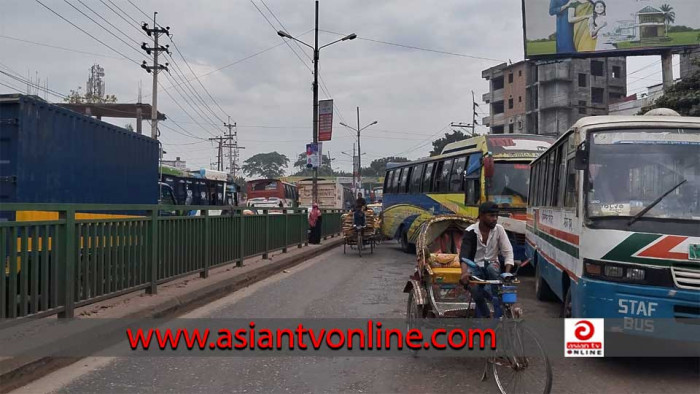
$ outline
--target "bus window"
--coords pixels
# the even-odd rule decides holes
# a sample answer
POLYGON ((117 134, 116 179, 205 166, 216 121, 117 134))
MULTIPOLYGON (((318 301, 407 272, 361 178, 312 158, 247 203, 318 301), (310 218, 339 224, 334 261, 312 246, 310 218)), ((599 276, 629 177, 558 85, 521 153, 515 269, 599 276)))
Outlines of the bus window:
POLYGON ((400 179, 399 189, 398 193, 406 193, 407 189, 409 176, 410 168, 411 167, 407 167, 402 170, 401 181, 400 179))
MULTIPOLYGON (((478 205, 481 199, 481 170, 475 170, 466 175, 465 182, 465 204, 474 205, 478 205)), ((470 163, 479 158, 480 160, 481 154, 475 154, 470 156, 470 163)))
POLYGON ((577 205, 577 196, 576 171, 574 165, 574 158, 572 158, 567 161, 566 178, 566 186, 564 206, 569 207, 575 208, 577 205))
POLYGON ((452 169, 453 159, 449 159, 444 162, 440 173, 438 179, 439 185, 438 192, 449 192, 449 184, 450 174, 452 169))
POLYGON ((390 190, 391 182, 394 171, 392 170, 388 171, 387 171, 385 176, 384 183, 384 194, 387 194, 391 192, 390 190))
POLYGON ((450 180, 450 192, 464 192, 464 173, 466 161, 466 157, 460 157, 455 160, 451 173, 450 180))
POLYGON ((401 174, 403 171, 403 169, 398 169, 394 171, 394 176, 392 180, 392 183, 391 192, 395 194, 399 192, 398 188, 400 177, 401 179, 401 174))
POLYGON ((423 170, 426 165, 422 164, 414 167, 412 171, 411 180, 409 189, 409 193, 419 193, 421 192, 420 188, 423 175, 423 170))
POLYGON ((431 163, 427 163, 426 166, 423 178, 422 192, 425 193, 429 193, 431 190, 431 185, 433 177, 433 172, 434 164, 432 161, 431 163))

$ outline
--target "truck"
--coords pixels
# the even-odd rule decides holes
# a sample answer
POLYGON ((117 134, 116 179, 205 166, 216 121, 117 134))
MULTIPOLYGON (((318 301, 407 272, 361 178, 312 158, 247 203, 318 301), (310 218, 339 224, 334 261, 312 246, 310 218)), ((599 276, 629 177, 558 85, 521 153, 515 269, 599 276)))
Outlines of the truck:
MULTIPOLYGON (((173 196, 168 186, 159 182, 159 142, 151 138, 47 102, 35 96, 16 94, 0 95, 0 184, 0 203, 66 203, 89 204, 158 204, 162 196, 173 196)), ((16 212, 0 212, 0 220, 19 221, 50 220, 58 219, 58 212, 20 211, 16 212)), ((134 215, 128 212, 113 212, 98 216, 119 217, 134 215)), ((80 213, 76 218, 87 217, 88 213, 80 213)))
MULTIPOLYGON (((352 205, 353 201, 352 197, 352 193, 349 188, 344 187, 340 182, 333 180, 318 179, 318 200, 319 208, 324 209, 345 209, 352 205)), ((301 207, 311 207, 312 203, 312 196, 313 180, 308 179, 297 182, 299 193, 299 202, 301 207)))

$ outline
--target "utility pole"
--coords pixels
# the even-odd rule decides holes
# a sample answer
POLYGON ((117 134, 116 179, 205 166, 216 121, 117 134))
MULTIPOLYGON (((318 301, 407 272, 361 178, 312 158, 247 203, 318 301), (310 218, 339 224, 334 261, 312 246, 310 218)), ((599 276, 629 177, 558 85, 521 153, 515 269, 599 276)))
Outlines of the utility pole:
MULTIPOLYGON (((315 26, 314 52, 313 61, 314 65, 313 98, 313 141, 315 147, 318 143, 318 84, 318 69, 319 55, 318 36, 319 6, 319 1, 315 0, 315 26)), ((318 167, 313 169, 312 194, 312 202, 318 203, 318 167)), ((320 162, 322 162, 322 151, 321 154, 320 162)))
POLYGON ((357 160, 358 164, 358 177, 359 189, 362 189, 361 162, 361 157, 360 138, 360 134, 361 130, 360 125, 360 113, 359 106, 355 108, 357 108, 357 146, 358 156, 357 160))
POLYGON ((224 135, 224 139, 225 143, 222 147, 228 148, 229 168, 229 172, 234 179, 238 168, 239 150, 244 149, 246 148, 238 146, 237 131, 235 122, 232 124, 230 121, 230 117, 229 115, 228 122, 223 124, 228 130, 227 134, 224 135), (236 131, 232 131, 233 128, 236 131))
POLYGON ((213 137, 208 139, 211 141, 215 141, 218 143, 217 154, 217 171, 223 171, 223 159, 222 155, 223 151, 224 139, 223 135, 218 137, 213 137))
POLYGON ((672 51, 667 51, 662 53, 661 57, 662 69, 662 76, 663 90, 665 91, 670 88, 673 84, 673 76, 672 55, 672 51))
POLYGON ((472 136, 476 136, 475 127, 477 123, 477 113, 476 109, 478 105, 475 100, 475 95, 473 90, 471 91, 473 104, 472 107, 473 116, 472 125, 472 136))
POLYGON ((164 34, 170 37, 169 27, 164 28, 157 26, 156 19, 157 12, 154 12, 153 23, 153 29, 149 28, 147 23, 142 24, 142 29, 146 32, 149 37, 153 36, 154 40, 154 46, 149 48, 146 43, 142 43, 141 47, 149 56, 153 51, 153 66, 148 66, 145 60, 141 66, 143 68, 148 72, 153 74, 152 97, 152 106, 151 123, 152 127, 151 136, 154 140, 158 138, 157 123, 158 123, 157 100, 157 92, 158 82, 157 78, 159 70, 164 70, 169 72, 168 67, 169 64, 161 65, 158 62, 158 56, 159 52, 164 51, 169 54, 170 54, 168 45, 164 46, 158 44, 159 35, 164 34))

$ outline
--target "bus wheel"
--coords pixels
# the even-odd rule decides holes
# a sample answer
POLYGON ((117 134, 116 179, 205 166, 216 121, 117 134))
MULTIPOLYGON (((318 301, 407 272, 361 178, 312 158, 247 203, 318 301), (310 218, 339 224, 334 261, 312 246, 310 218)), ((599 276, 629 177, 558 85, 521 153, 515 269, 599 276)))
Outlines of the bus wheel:
POLYGON ((566 292, 566 294, 563 301, 561 310, 560 315, 561 318, 571 318, 572 316, 572 299, 571 287, 570 285, 566 292))
POLYGON ((410 253, 410 245, 408 241, 407 231, 403 230, 400 237, 401 249, 404 253, 410 253))
POLYGON ((539 262, 535 269, 535 286, 536 298, 540 301, 551 301, 555 299, 555 296, 550 287, 541 275, 541 270, 539 262))

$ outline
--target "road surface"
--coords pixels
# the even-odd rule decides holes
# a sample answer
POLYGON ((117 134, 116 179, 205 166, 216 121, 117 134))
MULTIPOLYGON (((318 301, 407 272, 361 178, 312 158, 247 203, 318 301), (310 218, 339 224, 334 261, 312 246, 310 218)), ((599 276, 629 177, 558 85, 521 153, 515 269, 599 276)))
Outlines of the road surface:
MULTIPOLYGON (((494 381, 480 382, 483 360, 470 358, 346 357, 317 358, 307 357, 256 357, 252 358, 196 357, 175 357, 171 358, 88 358, 45 377, 19 390, 26 392, 61 392, 70 393, 107 391, 128 393, 141 392, 186 392, 190 393, 219 392, 387 392, 406 393, 411 392, 497 393, 494 381)), ((401 318, 405 315, 406 295, 401 291, 414 267, 414 258, 399 251, 396 243, 390 242, 379 246, 374 255, 359 257, 355 254, 344 255, 340 247, 283 273, 270 278, 189 313, 187 317, 261 318, 265 317, 316 318, 320 317, 401 318)), ((553 393, 700 393, 700 366, 697 359, 553 359, 553 393)), ((520 288, 520 299, 528 316, 543 317, 557 317, 559 304, 535 302, 531 278, 524 278, 520 288)))

